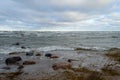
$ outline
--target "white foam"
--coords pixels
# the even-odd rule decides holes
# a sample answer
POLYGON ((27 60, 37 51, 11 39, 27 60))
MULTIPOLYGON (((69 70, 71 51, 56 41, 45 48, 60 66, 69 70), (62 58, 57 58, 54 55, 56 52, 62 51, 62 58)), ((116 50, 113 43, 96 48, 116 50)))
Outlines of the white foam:
POLYGON ((62 46, 46 46, 48 47, 42 47, 36 49, 38 50, 43 51, 47 51, 60 50, 75 50, 72 48, 70 48, 62 46))

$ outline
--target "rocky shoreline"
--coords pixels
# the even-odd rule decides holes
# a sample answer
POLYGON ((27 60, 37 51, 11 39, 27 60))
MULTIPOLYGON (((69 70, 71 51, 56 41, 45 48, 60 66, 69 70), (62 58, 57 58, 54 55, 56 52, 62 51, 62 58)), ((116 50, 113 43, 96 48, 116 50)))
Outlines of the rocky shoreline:
POLYGON ((33 50, 26 52, 11 52, 8 54, 0 54, 0 80, 119 80, 120 78, 120 49, 115 48, 109 49, 111 50, 101 51, 93 50, 89 49, 77 48, 73 50, 61 50, 45 51, 47 52, 41 51, 33 50))

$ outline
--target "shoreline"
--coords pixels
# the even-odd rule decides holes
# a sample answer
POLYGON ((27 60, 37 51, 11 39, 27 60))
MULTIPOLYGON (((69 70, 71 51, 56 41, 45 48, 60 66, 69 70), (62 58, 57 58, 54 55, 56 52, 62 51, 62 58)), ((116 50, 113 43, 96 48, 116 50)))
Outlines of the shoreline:
MULTIPOLYGON (((6 67, 4 60, 9 57, 18 56, 20 56, 21 57, 23 62, 26 61, 33 61, 36 63, 34 64, 26 65, 22 65, 25 67, 21 70, 24 72, 20 74, 16 76, 16 74, 13 79, 14 80, 20 80, 18 79, 25 80, 53 80, 48 78, 60 77, 59 76, 63 77, 64 75, 60 74, 65 72, 66 76, 68 74, 76 76, 75 74, 78 73, 83 73, 83 75, 91 74, 91 72, 95 72, 104 74, 104 76, 105 78, 105 75, 113 77, 113 78, 116 77, 110 74, 110 76, 107 71, 105 71, 109 69, 105 68, 109 66, 107 65, 113 65, 109 67, 113 67, 111 68, 115 69, 114 72, 116 71, 116 74, 115 74, 119 79, 120 77, 120 75, 117 75, 118 70, 119 71, 120 71, 120 67, 119 69, 120 64, 115 61, 109 57, 107 55, 106 57, 106 52, 110 52, 112 49, 108 51, 102 51, 86 50, 79 48, 80 49, 72 50, 56 50, 43 52, 41 51, 34 51, 34 54, 32 56, 28 56, 27 57, 26 52, 22 52, 18 53, 17 52, 12 54, 13 53, 9 54, 11 53, 4 55, 0 54, 3 59, 0 60, 0 79, 2 80, 3 78, 2 79, 3 75, 5 77, 6 74, 8 74, 8 72, 16 72, 16 70, 14 70, 18 67, 16 65, 8 66, 12 69, 8 70, 4 69, 1 68, 6 67), (52 66, 56 63, 58 63, 58 66, 62 64, 67 64, 68 63, 68 59, 74 60, 70 63, 71 67, 67 69, 62 69, 54 70, 52 66), (48 53, 58 57, 54 57, 50 58, 44 55, 48 53), (48 79, 43 79, 47 76, 48 79), (38 55, 36 57, 36 54, 40 54, 38 55), (67 74, 66 72, 67 70, 67 74), (3 74, 4 72, 4 75, 3 74), (53 76, 55 77, 52 77, 53 76), (34 78, 36 79, 33 79, 34 78)), ((65 66, 67 65, 63 65, 65 66)), ((72 80, 71 78, 70 80, 72 80)), ((86 78, 85 80, 87 80, 86 78)))

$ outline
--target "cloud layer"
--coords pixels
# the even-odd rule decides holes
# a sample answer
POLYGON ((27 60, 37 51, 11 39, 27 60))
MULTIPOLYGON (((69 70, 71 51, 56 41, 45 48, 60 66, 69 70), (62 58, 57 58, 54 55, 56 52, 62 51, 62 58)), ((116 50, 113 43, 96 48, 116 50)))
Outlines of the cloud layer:
POLYGON ((0 5, 0 30, 24 30, 51 31, 79 31, 83 30, 87 31, 90 30, 94 31, 99 30, 120 30, 120 1, 118 0, 70 0, 72 1, 68 0, 1 0, 0 5))

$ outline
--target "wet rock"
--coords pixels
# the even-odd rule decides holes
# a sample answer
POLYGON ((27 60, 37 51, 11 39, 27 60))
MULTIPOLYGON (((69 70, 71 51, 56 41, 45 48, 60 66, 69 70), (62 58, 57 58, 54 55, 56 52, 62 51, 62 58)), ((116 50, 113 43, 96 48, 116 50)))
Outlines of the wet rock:
POLYGON ((71 68, 71 64, 67 62, 59 62, 61 63, 57 63, 53 64, 52 68, 55 70, 62 69, 67 69, 71 68))
POLYGON ((40 55, 42 54, 39 53, 35 54, 35 56, 42 56, 40 55))
POLYGON ((25 61, 24 60, 23 65, 32 65, 37 63, 34 61, 25 61))
POLYGON ((26 56, 33 56, 34 52, 32 51, 28 52, 27 51, 26 56))
POLYGON ((12 52, 10 53, 8 54, 10 55, 21 54, 18 52, 12 52))
POLYGON ((51 57, 53 55, 50 53, 45 54, 46 57, 51 57))
POLYGON ((19 61, 22 61, 22 58, 18 56, 13 56, 15 57, 10 57, 5 60, 6 65, 13 64, 18 64, 19 61))
POLYGON ((54 56, 49 57, 51 58, 55 59, 53 58, 58 58, 60 57, 56 56, 52 55, 54 56))

